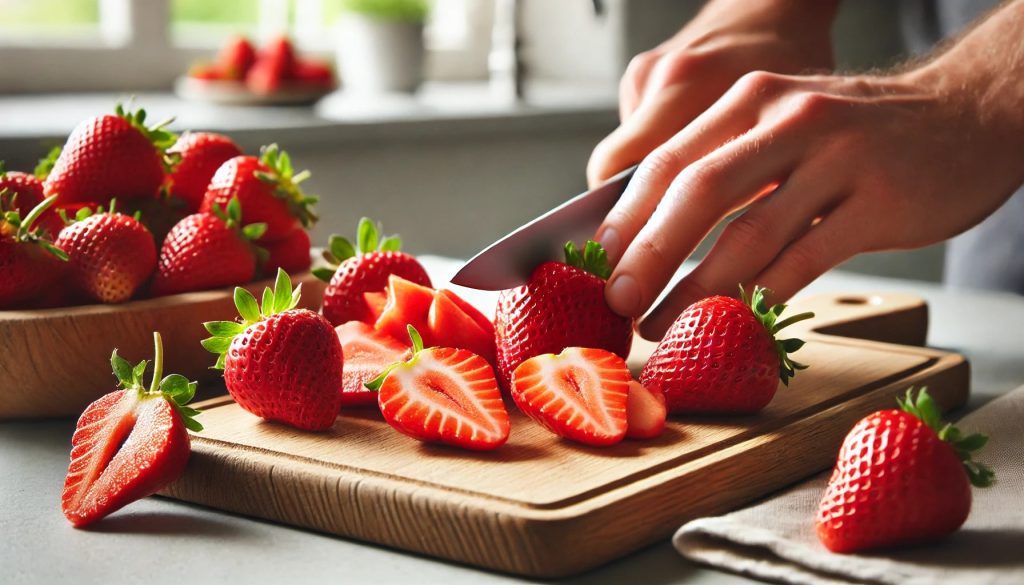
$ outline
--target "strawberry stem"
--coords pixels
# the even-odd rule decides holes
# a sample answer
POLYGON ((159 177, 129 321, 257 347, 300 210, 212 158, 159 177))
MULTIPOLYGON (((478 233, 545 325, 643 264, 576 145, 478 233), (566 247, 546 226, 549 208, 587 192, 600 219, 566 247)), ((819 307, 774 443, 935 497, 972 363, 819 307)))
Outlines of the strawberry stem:
POLYGON ((160 390, 160 384, 163 374, 163 352, 162 339, 159 332, 153 332, 154 344, 154 356, 153 360, 154 368, 153 375, 150 386, 150 393, 158 393, 160 390))

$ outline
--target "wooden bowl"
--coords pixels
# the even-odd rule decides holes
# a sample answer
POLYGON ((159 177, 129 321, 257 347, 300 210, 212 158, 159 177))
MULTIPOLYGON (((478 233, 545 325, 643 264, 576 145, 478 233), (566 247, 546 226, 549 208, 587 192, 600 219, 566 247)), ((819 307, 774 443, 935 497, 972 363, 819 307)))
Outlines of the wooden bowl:
MULTIPOLYGON (((200 340, 208 336, 201 323, 214 320, 230 320, 237 317, 231 288, 188 293, 115 305, 97 305, 24 311, 0 311, 0 419, 79 415, 90 402, 114 389, 116 382, 111 372, 109 360, 112 350, 117 348, 121 356, 134 363, 143 359, 152 359, 152 332, 161 331, 165 352, 164 373, 179 373, 199 382, 218 379, 220 372, 210 369, 215 357, 200 346, 200 340)), ((302 283, 301 307, 316 310, 320 307, 325 284, 307 272, 293 279, 302 283)), ((263 288, 273 283, 266 279, 245 286, 259 298, 263 288)))

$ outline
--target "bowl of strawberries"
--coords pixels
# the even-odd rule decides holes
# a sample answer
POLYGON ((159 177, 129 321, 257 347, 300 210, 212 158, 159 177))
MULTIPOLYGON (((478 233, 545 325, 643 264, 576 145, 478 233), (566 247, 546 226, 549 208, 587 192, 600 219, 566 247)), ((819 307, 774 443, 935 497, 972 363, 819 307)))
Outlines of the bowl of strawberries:
POLYGON ((294 171, 290 157, 275 145, 264 146, 259 154, 245 154, 228 136, 202 132, 170 133, 165 122, 150 124, 143 109, 133 111, 119 105, 113 114, 96 116, 79 123, 61 148, 42 161, 34 174, 14 171, 0 173, 0 365, 6 381, 0 397, 0 418, 51 416, 77 413, 111 383, 104 364, 115 346, 132 359, 138 359, 149 345, 152 331, 164 331, 168 365, 192 378, 209 378, 209 357, 198 344, 205 332, 200 324, 208 318, 220 319, 234 311, 231 289, 236 285, 259 290, 265 279, 283 268, 305 285, 304 306, 319 307, 323 284, 309 273, 311 262, 309 228, 317 218, 312 207, 318 198, 305 194, 300 185, 310 173, 294 171))

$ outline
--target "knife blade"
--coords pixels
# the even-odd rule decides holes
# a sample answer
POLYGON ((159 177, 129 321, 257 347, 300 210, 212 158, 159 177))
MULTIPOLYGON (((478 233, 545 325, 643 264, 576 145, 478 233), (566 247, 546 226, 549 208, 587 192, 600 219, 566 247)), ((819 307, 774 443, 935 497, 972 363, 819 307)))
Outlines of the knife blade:
POLYGON ((580 194, 513 231, 485 249, 466 262, 451 280, 453 284, 475 289, 497 291, 516 287, 525 283, 536 266, 546 261, 564 260, 563 247, 570 239, 579 245, 592 238, 606 216, 624 192, 637 167, 633 166, 593 189, 580 194))

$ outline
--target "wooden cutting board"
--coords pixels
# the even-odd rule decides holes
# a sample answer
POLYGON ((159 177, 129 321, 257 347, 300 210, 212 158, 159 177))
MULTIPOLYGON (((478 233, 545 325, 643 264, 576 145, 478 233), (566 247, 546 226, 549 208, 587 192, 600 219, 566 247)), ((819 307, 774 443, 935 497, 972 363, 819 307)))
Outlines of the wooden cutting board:
MULTIPOLYGON (((926 385, 944 410, 964 404, 968 394, 969 368, 962 356, 920 347, 927 331, 927 307, 921 300, 903 295, 885 294, 866 296, 822 296, 795 303, 791 311, 816 310, 818 318, 786 330, 809 341, 795 357, 812 367, 798 375, 789 388, 781 387, 773 402, 760 415, 737 418, 679 418, 671 420, 664 435, 655 441, 627 441, 610 448, 589 448, 559 439, 513 411, 510 442, 493 453, 476 453, 419 443, 393 431, 373 410, 345 412, 328 433, 312 434, 256 419, 226 397, 203 403, 205 431, 193 437, 193 456, 183 477, 165 490, 164 495, 234 512, 511 573, 552 578, 581 572, 665 538, 688 519, 728 511, 831 466, 842 438, 856 420, 870 412, 895 406, 893 398, 911 386, 926 385)), ((639 366, 654 346, 638 342, 630 363, 639 366)))

